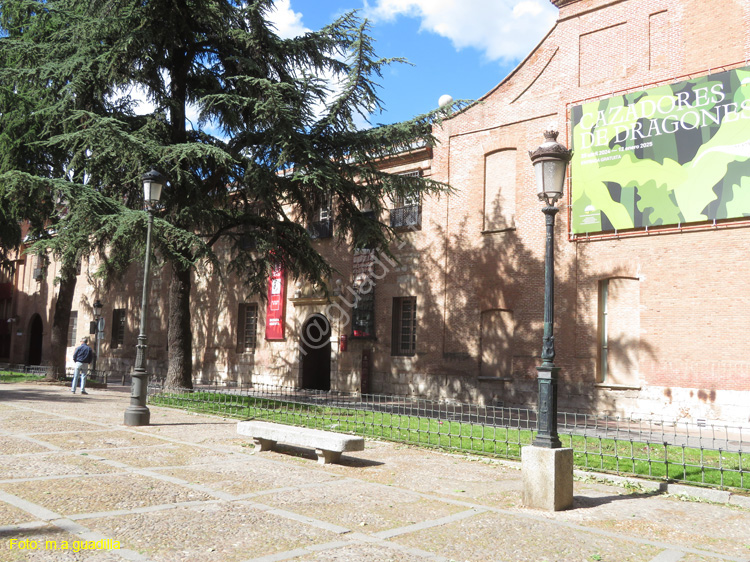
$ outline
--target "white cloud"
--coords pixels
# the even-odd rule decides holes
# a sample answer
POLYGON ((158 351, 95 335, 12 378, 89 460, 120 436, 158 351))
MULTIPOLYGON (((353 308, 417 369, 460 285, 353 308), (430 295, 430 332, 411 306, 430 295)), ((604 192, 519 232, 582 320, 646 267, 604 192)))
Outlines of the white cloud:
POLYGON ((292 38, 311 31, 302 24, 302 14, 294 11, 291 7, 290 0, 277 0, 274 4, 273 9, 269 12, 268 17, 271 23, 275 26, 277 34, 283 38, 292 38))
POLYGON ((488 59, 509 62, 525 57, 556 21, 557 9, 547 0, 372 0, 365 3, 364 15, 375 21, 390 21, 400 16, 421 18, 421 30, 435 33, 451 40, 457 49, 471 47, 482 51, 488 59))

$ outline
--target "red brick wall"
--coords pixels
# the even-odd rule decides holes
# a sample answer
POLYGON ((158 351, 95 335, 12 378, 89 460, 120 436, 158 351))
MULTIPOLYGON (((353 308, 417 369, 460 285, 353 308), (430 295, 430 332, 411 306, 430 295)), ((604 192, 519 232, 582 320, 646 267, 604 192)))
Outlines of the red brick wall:
MULTIPOLYGON (((707 0, 555 0, 561 8, 557 25, 534 51, 478 103, 443 123, 435 132, 439 141, 431 157, 425 152, 392 165, 395 172, 422 170, 424 175, 451 184, 453 193, 423 200, 422 229, 405 233, 392 250, 399 263, 388 265, 376 288, 375 339, 349 342, 347 351, 338 351, 339 336, 352 334, 348 322, 333 317, 332 388, 359 390, 362 352, 372 351, 370 391, 535 406, 535 370, 542 349, 544 220, 527 151, 542 143, 542 131, 554 120, 561 131, 561 141, 570 146, 568 114, 571 105, 621 92, 744 64, 750 53, 750 0, 721 0, 721 9, 706 9, 707 0), (512 228, 483 232, 487 155, 506 150, 515 151, 516 177, 512 228), (412 357, 391 357, 391 321, 393 297, 417 296, 417 353, 412 357), (501 377, 482 377, 482 320, 499 316, 514 323, 494 336, 501 377)), ((746 358, 746 335, 750 330, 750 296, 745 258, 750 227, 707 229, 577 242, 569 241, 569 207, 566 197, 559 204, 556 227, 556 364, 561 367, 560 406, 565 409, 718 418, 747 423, 750 397, 750 362, 746 358), (599 282, 611 278, 632 279, 619 310, 623 349, 635 367, 618 378, 627 388, 597 381, 599 282)), ((232 278, 223 285, 209 277, 195 284, 194 330, 196 368, 225 378, 294 384, 299 383, 299 331, 310 314, 328 312, 327 303, 310 294, 296 300, 294 279, 287 283, 287 341, 269 343, 262 339, 254 355, 235 354, 237 303, 254 299, 232 278)), ((336 269, 343 290, 352 284, 352 250, 334 239, 317 243, 336 269)), ((26 319, 51 300, 52 292, 41 294, 28 282, 29 296, 19 300, 19 313, 26 319)), ((107 307, 137 303, 137 285, 126 282, 121 289, 124 296, 108 295, 107 307)), ((77 298, 82 312, 96 293, 83 285, 77 298)), ((155 334, 154 353, 164 344, 155 334)), ((261 305, 259 323, 262 327, 265 308, 261 305)))
MULTIPOLYGON (((476 105, 443 124, 433 162, 434 177, 449 182, 457 192, 447 200, 444 245, 446 306, 445 343, 446 363, 464 355, 464 369, 470 369, 477 352, 479 320, 483 311, 502 308, 514 312, 513 382, 491 385, 476 384, 484 398, 508 402, 533 399, 533 377, 542 342, 544 221, 533 187, 532 169, 525 150, 538 146, 546 123, 555 119, 563 132, 567 130, 567 110, 581 101, 668 82, 687 75, 707 74, 712 69, 742 66, 750 51, 747 32, 750 4, 747 0, 722 3, 722 10, 706 10, 705 2, 694 0, 582 0, 563 4, 557 26, 527 60, 476 105), (515 230, 487 235, 480 232, 483 160, 492 151, 516 148, 518 153, 515 230)), ((699 416, 706 412, 750 421, 739 405, 750 398, 750 362, 744 359, 742 335, 750 330, 743 253, 750 230, 746 227, 677 232, 672 234, 576 242, 568 241, 568 205, 563 201, 556 228, 556 364, 562 367, 563 389, 560 402, 569 407, 662 413, 671 407, 674 414, 699 416), (621 304, 618 309, 624 327, 618 352, 629 356, 634 371, 613 378, 639 389, 625 396, 619 389, 597 384, 599 280, 618 277, 638 279, 627 291, 636 313, 621 304)))

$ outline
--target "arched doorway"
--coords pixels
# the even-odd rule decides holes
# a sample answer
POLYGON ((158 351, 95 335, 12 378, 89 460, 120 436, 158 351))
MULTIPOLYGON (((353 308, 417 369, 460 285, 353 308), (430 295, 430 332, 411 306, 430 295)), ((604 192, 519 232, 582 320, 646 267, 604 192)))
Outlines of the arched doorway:
POLYGON ((41 365, 42 359, 43 335, 43 323, 40 316, 38 314, 34 314, 30 321, 29 332, 29 340, 28 365, 41 365))
POLYGON ((300 335, 300 341, 302 373, 302 387, 306 389, 330 390, 331 372, 330 374, 331 343, 330 339, 331 333, 331 327, 326 317, 316 313, 308 319, 304 325, 300 335))

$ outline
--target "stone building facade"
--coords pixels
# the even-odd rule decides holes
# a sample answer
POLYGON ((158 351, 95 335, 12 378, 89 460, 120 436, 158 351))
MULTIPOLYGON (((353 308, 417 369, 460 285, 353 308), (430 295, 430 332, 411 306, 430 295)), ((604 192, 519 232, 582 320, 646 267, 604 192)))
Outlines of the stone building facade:
MULTIPOLYGON (((243 294, 241 283, 196 273, 193 300, 194 365, 197 380, 279 384, 344 391, 426 396, 505 405, 536 406, 536 368, 542 348, 544 223, 528 152, 542 143, 542 132, 554 121, 561 132, 559 141, 572 146, 572 110, 583 103, 746 66, 750 50, 750 0, 722 0, 720 9, 706 9, 706 0, 551 0, 560 9, 557 23, 536 48, 492 91, 436 128, 437 147, 417 149, 388 164, 394 173, 416 173, 451 184, 452 193, 416 201, 391 202, 391 211, 380 219, 398 227, 400 235, 392 250, 398 261, 350 248, 325 235, 332 219, 322 211, 315 242, 339 272, 330 281, 330 300, 287 278, 284 282, 284 339, 269 341, 264 337, 268 304, 256 295, 243 294)), ((560 409, 684 419, 719 419, 739 424, 750 424, 750 362, 743 351, 750 322, 745 251, 750 223, 741 219, 695 222, 648 229, 636 228, 585 236, 573 234, 571 188, 577 177, 568 177, 556 224, 556 365, 560 367, 560 409)), ((32 257, 20 258, 10 283, 15 290, 9 303, 8 358, 13 363, 44 362, 54 293, 54 264, 49 265, 40 279, 32 257)), ((135 357, 141 272, 136 270, 118 287, 103 293, 88 279, 84 263, 75 302, 78 334, 88 330, 93 300, 102 299, 106 323, 101 360, 112 367, 129 368, 135 357)), ((150 369, 162 369, 165 356, 164 290, 169 282, 168 272, 155 271, 148 357, 150 369)))

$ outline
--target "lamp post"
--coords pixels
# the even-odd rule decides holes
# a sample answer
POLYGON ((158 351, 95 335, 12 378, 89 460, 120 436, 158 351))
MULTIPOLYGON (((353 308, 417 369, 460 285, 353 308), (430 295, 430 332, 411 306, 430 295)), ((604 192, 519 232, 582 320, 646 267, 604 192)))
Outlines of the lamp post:
POLYGON ((124 414, 124 424, 130 426, 139 426, 148 425, 150 420, 150 412, 146 404, 148 374, 145 367, 147 345, 146 328, 147 318, 151 236, 153 221, 154 206, 158 203, 165 178, 158 171, 152 170, 142 175, 144 194, 144 201, 148 210, 148 220, 142 298, 140 324, 140 331, 136 348, 136 358, 131 387, 131 402, 124 414))
MULTIPOLYGON (((96 353, 94 361, 94 370, 98 372, 98 364, 100 353, 100 345, 103 333, 103 324, 102 313, 103 305, 98 298, 92 305, 96 326, 96 353)), ((104 382, 106 386, 107 381, 105 376, 104 382)))
POLYGON ((537 434, 531 446, 522 448, 522 467, 524 487, 524 502, 526 506, 554 511, 570 508, 573 503, 573 451, 569 448, 563 448, 557 432, 557 380, 559 368, 554 366, 554 224, 558 208, 554 205, 562 197, 567 165, 573 153, 557 141, 558 131, 550 130, 544 132, 545 140, 535 151, 529 153, 535 172, 538 198, 546 203, 543 211, 546 221, 544 329, 543 337, 542 364, 538 368, 538 389, 537 434))
POLYGON ((544 131, 545 141, 534 151, 529 153, 535 172, 538 198, 546 203, 542 211, 546 219, 545 284, 544 328, 542 354, 542 365, 538 368, 538 433, 532 445, 548 448, 562 448, 557 432, 557 380, 559 368, 554 366, 555 351, 554 346, 554 225, 558 208, 554 205, 562 195, 567 165, 573 153, 557 141, 558 131, 544 131))

